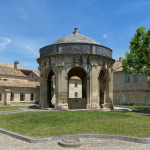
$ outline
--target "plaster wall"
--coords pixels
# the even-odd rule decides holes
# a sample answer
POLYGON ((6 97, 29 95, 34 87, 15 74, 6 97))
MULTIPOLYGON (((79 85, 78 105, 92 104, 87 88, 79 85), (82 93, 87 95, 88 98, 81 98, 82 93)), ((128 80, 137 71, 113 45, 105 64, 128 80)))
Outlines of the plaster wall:
POLYGON ((75 92, 79 93, 78 94, 78 98, 82 98, 82 84, 81 80, 73 80, 75 79, 71 80, 70 78, 69 83, 69 98, 75 98, 75 92), (77 87, 75 87, 75 83, 77 83, 77 87))

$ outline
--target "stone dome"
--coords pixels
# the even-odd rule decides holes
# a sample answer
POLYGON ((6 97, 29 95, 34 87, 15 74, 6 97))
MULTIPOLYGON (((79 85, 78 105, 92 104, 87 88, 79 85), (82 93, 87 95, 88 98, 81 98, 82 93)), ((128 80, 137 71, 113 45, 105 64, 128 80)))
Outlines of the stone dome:
POLYGON ((95 44, 100 45, 100 43, 99 43, 93 39, 83 35, 80 35, 78 31, 77 32, 77 28, 75 28, 75 32, 74 30, 73 34, 65 36, 59 39, 52 43, 53 44, 69 43, 82 43, 95 44))

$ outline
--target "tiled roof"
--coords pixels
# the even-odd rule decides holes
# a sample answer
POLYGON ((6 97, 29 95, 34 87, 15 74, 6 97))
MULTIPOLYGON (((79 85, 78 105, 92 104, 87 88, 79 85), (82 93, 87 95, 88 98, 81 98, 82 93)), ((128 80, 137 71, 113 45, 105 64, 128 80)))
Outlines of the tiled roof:
POLYGON ((32 70, 39 78, 40 76, 40 71, 36 70, 32 70))
POLYGON ((75 76, 74 76, 69 79, 73 80, 81 80, 79 77, 75 76))
POLYGON ((37 88, 37 86, 40 86, 40 83, 38 82, 31 82, 20 80, 8 80, 6 81, 0 80, 0 88, 1 86, 4 87, 24 87, 37 88))
MULTIPOLYGON (((117 59, 113 65, 113 68, 114 72, 118 72, 123 71, 122 62, 118 60, 117 59)), ((131 70, 136 70, 132 68, 131 68, 131 70)))
MULTIPOLYGON (((12 64, 8 64, 0 62, 0 66, 9 67, 15 68, 14 67, 14 65, 12 64)), ((19 69, 26 69, 24 68, 20 66, 19 65, 19 69)))
POLYGON ((0 65, 0 75, 5 75, 14 76, 27 77, 27 76, 23 74, 20 70, 18 70, 13 67, 9 67, 4 65, 5 66, 1 65, 3 66, 0 65))

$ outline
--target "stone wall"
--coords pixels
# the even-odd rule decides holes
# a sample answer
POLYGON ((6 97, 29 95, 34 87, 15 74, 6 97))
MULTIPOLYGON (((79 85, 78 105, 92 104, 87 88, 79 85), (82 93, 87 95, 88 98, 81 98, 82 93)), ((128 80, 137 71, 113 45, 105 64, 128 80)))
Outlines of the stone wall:
POLYGON ((7 106, 11 105, 10 106, 18 105, 16 106, 21 105, 32 104, 39 103, 39 88, 9 88, 7 87, 6 89, 4 88, 0 88, 0 92, 2 93, 2 101, 0 101, 0 106, 9 105, 7 106), (10 97, 8 100, 7 95, 8 92, 5 90, 9 90, 10 90, 10 94, 12 92, 14 96, 13 101, 10 100, 10 97), (24 101, 20 101, 20 93, 23 92, 25 97, 24 101), (32 102, 30 99, 30 94, 33 93, 34 93, 34 99, 32 102))
MULTIPOLYGON (((125 83, 125 73, 121 71, 122 72, 114 72, 113 87, 113 96, 114 104, 119 104, 119 96, 122 96, 123 98, 123 104, 128 105, 126 104, 137 105, 145 105, 145 97, 150 97, 150 89, 147 82, 147 77, 143 75, 138 75, 138 82, 134 82, 134 74, 130 74, 130 81, 129 83, 125 83)), ((149 103, 150 105, 150 100, 149 103)))

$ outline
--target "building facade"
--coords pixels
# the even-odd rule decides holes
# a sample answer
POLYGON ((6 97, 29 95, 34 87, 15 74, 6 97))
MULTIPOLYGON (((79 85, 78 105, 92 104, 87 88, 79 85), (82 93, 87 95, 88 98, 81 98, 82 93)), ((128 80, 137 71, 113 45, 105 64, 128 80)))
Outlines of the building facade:
POLYGON ((113 96, 114 104, 119 105, 117 104, 124 105, 142 105, 149 106, 150 104, 150 99, 149 101, 150 95, 150 89, 147 80, 147 76, 135 74, 124 74, 126 73, 121 70, 123 70, 122 65, 122 59, 121 57, 118 61, 117 59, 113 66, 114 73, 113 76, 113 96))
POLYGON ((37 80, 37 81, 40 80, 38 76, 38 79, 37 78, 37 73, 35 73, 35 71, 27 70, 20 66, 18 61, 16 61, 15 60, 14 65, 2 63, 0 63, 0 106, 15 106, 15 105, 19 106, 30 104, 34 104, 39 102, 39 88, 40 84, 39 82, 32 81, 28 80, 31 78, 27 75, 33 74, 33 72, 35 77, 37 80))

